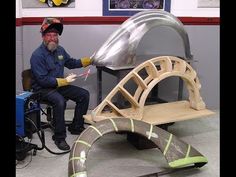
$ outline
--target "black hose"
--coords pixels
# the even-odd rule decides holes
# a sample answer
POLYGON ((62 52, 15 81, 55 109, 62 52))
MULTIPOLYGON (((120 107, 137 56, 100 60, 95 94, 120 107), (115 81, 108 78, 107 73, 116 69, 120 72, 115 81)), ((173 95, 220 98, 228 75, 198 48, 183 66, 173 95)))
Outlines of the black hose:
POLYGON ((44 130, 42 128, 38 129, 34 122, 30 119, 27 117, 25 118, 29 121, 30 121, 35 128, 36 130, 36 132, 42 144, 42 147, 38 147, 37 145, 37 150, 41 150, 45 148, 47 151, 51 153, 56 155, 60 155, 65 154, 70 152, 70 150, 62 152, 55 152, 51 150, 46 146, 45 141, 45 137, 44 130), (41 132, 41 136, 40 134, 39 132, 41 132))

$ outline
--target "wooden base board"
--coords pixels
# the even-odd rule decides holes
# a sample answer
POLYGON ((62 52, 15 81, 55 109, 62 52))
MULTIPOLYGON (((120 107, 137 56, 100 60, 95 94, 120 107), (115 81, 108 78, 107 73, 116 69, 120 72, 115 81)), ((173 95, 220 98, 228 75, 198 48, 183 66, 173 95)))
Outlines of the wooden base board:
POLYGON ((162 104, 145 106, 144 111, 144 115, 142 121, 152 124, 157 125, 174 122, 180 121, 197 118, 208 116, 215 114, 213 111, 206 109, 200 110, 196 110, 190 107, 190 103, 187 101, 178 101, 176 102, 164 103, 162 104))
MULTIPOLYGON (((189 101, 184 100, 182 101, 178 101, 174 102, 164 103, 152 105, 145 105, 144 108, 144 112, 142 121, 155 125, 157 125, 174 122, 180 121, 197 118, 209 116, 215 114, 213 111, 207 109, 199 110, 191 109, 189 101)), ((85 121, 92 124, 95 123, 92 119, 91 114, 86 114, 88 115, 84 115, 85 121)), ((129 107, 128 109, 122 109, 122 111, 129 111, 129 107)), ((110 113, 105 113, 108 114, 110 113)))

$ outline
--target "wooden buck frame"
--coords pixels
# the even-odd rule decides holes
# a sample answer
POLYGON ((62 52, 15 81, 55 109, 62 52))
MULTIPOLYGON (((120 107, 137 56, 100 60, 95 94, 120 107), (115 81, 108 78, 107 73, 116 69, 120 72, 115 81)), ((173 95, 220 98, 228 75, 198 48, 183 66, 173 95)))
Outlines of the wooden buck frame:
POLYGON ((195 70, 184 60, 177 57, 171 56, 161 56, 146 61, 141 64, 128 73, 97 107, 89 114, 83 116, 88 122, 93 123, 104 119, 121 117, 126 118, 130 118, 139 120, 156 125, 161 124, 179 121, 206 116, 214 114, 215 113, 207 109, 205 104, 200 95, 200 91, 201 85, 198 78, 195 70), (152 105, 144 105, 148 95, 154 86, 164 79, 173 76, 177 76, 182 78, 187 88, 189 95, 189 100, 183 100, 174 102, 164 103, 152 105), (130 103, 130 108, 120 109, 114 104, 112 100, 117 94, 122 94, 125 99, 130 103), (136 83, 137 87, 133 94, 128 91, 124 86, 129 81, 136 83), (141 73, 146 72, 146 78, 141 73), (106 111, 108 107, 109 111, 106 111))

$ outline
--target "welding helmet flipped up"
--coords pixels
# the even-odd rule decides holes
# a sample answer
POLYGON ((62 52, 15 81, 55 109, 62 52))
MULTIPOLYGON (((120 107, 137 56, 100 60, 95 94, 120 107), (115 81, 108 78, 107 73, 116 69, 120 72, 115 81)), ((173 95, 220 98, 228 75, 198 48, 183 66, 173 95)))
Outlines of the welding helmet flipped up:
POLYGON ((46 33, 51 31, 56 32, 60 35, 62 34, 63 30, 63 24, 62 24, 60 19, 52 17, 48 17, 46 18, 45 18, 41 26, 41 27, 40 31, 42 35, 45 35, 46 33))

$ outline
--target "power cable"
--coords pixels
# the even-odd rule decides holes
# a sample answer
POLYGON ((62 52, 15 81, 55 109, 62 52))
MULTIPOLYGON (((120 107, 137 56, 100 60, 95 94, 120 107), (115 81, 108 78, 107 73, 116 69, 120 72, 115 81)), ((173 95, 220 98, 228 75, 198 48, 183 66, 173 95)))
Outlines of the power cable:
POLYGON ((37 147, 37 150, 41 150, 45 148, 47 151, 51 153, 56 155, 60 155, 65 154, 70 152, 70 150, 62 152, 55 152, 51 150, 46 146, 45 141, 45 137, 44 130, 42 128, 38 129, 38 128, 32 120, 27 117, 25 118, 29 121, 30 121, 36 130, 36 132, 42 144, 42 147, 40 148, 37 147), (41 132, 41 136, 40 134, 39 132, 41 132))

